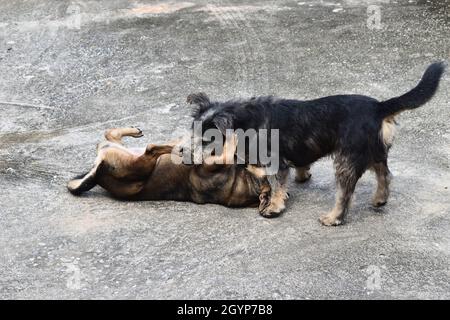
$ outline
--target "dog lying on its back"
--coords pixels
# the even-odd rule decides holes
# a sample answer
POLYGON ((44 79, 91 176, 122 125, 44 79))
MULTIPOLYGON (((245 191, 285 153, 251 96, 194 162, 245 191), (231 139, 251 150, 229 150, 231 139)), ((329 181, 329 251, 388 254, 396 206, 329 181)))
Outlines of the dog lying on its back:
POLYGON ((244 166, 238 166, 234 164, 226 164, 225 158, 229 157, 233 158, 236 151, 236 139, 224 144, 223 154, 210 156, 203 164, 195 165, 186 165, 178 161, 174 162, 172 157, 180 156, 171 152, 177 143, 162 145, 149 144, 145 149, 140 150, 128 149, 122 143, 122 136, 141 137, 143 132, 136 128, 117 128, 108 130, 105 134, 106 141, 99 144, 97 148, 97 157, 93 168, 87 173, 79 176, 70 181, 67 186, 69 191, 73 194, 78 195, 91 189, 98 184, 117 198, 129 200, 167 200, 190 201, 197 203, 214 203, 232 207, 259 206, 259 210, 263 210, 269 203, 270 186, 265 178, 259 178, 253 174, 244 166))
MULTIPOLYGON (((215 127, 224 132, 228 129, 279 129, 279 150, 280 162, 279 177, 286 177, 290 166, 297 167, 297 181, 304 181, 310 178, 309 166, 317 160, 328 155, 333 155, 336 172, 337 191, 335 207, 330 212, 320 217, 321 223, 328 226, 341 224, 348 210, 350 201, 357 182, 366 170, 370 169, 375 172, 378 185, 373 200, 373 205, 378 207, 386 204, 389 194, 389 185, 391 178, 387 163, 388 153, 393 141, 395 122, 394 117, 403 111, 420 107, 433 97, 445 68, 444 63, 434 63, 428 67, 418 85, 404 95, 381 102, 373 98, 360 95, 337 95, 306 101, 282 99, 271 97, 262 97, 245 100, 233 100, 225 102, 211 102, 204 93, 190 95, 190 100, 200 105, 200 110, 193 121, 201 121, 204 130, 215 127)), ((275 188, 272 184, 271 203, 261 213, 265 216, 270 217, 279 214, 284 208, 284 201, 287 197, 286 192, 285 179, 279 179, 280 185, 275 188)))

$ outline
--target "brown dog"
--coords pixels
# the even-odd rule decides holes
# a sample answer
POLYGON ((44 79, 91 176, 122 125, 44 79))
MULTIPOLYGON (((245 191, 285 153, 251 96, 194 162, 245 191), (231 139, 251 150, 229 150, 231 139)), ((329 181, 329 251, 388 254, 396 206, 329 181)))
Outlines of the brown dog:
POLYGON ((131 200, 167 200, 190 201, 197 203, 214 203, 232 207, 258 206, 260 211, 265 209, 269 204, 270 187, 266 179, 259 177, 251 172, 253 168, 232 164, 223 164, 226 157, 234 157, 238 140, 225 143, 222 155, 211 156, 201 164, 195 165, 188 165, 173 161, 172 157, 182 157, 171 152, 176 144, 158 145, 149 144, 145 150, 135 150, 126 148, 122 143, 122 136, 142 137, 142 130, 135 128, 118 128, 107 130, 105 134, 106 141, 99 144, 97 148, 97 156, 94 167, 86 174, 77 177, 68 182, 68 190, 73 194, 78 195, 91 189, 98 184, 117 198, 131 200))

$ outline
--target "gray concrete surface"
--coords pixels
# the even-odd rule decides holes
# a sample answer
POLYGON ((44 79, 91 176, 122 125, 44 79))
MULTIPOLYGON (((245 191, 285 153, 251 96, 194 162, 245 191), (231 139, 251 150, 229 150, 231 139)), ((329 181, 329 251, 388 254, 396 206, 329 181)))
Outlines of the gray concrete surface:
POLYGON ((282 217, 270 220, 259 217, 255 209, 230 209, 220 206, 170 202, 129 203, 112 200, 98 187, 79 199, 67 193, 64 185, 69 178, 89 168, 104 129, 116 126, 139 125, 147 135, 140 141, 128 141, 133 145, 165 141, 183 132, 189 125, 189 109, 184 102, 187 94, 201 89, 217 99, 273 93, 285 97, 310 98, 339 93, 361 93, 384 99, 403 93, 414 85, 430 62, 449 58, 449 1, 441 1, 208 1, 190 2, 110 1, 36 1, 1 0, 0 11, 0 298, 178 298, 373 299, 388 298, 449 299, 450 211, 450 102, 449 75, 445 76, 435 100, 418 110, 401 114, 397 138, 389 159, 394 178, 391 198, 386 208, 375 210, 368 204, 376 182, 369 172, 359 182, 347 225, 334 228, 321 227, 317 217, 331 208, 334 197, 333 169, 329 158, 319 162, 312 168, 313 179, 305 185, 292 184, 288 209, 282 217), (368 6, 374 4, 380 6, 382 30, 367 28, 368 6))

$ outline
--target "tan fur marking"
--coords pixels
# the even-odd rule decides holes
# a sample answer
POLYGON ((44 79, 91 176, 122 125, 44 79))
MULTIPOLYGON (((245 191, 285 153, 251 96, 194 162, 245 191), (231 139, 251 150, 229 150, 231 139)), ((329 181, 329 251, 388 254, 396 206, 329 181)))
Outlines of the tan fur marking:
POLYGON ((266 171, 264 168, 255 166, 253 165, 247 165, 246 169, 252 174, 256 177, 259 178, 264 178, 266 175, 266 171))
POLYGON ((380 133, 382 138, 385 145, 386 146, 391 146, 393 142, 396 129, 394 116, 383 119, 381 131, 380 133))
POLYGON ((67 185, 70 190, 74 190, 78 189, 81 184, 83 181, 83 179, 72 179, 74 180, 70 180, 67 185))

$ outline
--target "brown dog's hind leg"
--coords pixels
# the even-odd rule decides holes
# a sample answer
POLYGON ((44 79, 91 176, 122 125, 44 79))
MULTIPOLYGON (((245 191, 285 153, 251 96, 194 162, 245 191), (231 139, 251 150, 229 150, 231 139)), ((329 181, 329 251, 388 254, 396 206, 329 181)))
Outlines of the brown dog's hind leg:
POLYGON ((373 206, 378 207, 385 205, 389 196, 390 191, 389 186, 391 181, 391 177, 392 177, 386 162, 377 163, 372 167, 375 172, 377 181, 377 189, 373 198, 372 202, 373 206))
MULTIPOLYGON (((97 171, 100 165, 108 162, 108 157, 114 159, 112 161, 115 165, 120 164, 124 167, 123 162, 128 163, 124 159, 132 158, 125 153, 122 149, 122 154, 117 154, 114 148, 110 148, 107 152, 100 151, 101 149, 110 147, 109 146, 108 142, 102 142, 97 147, 97 152, 99 152, 93 168, 87 173, 76 177, 69 181, 67 185, 68 191, 75 195, 78 195, 91 189, 97 184, 96 177, 97 171), (111 152, 116 154, 112 157, 111 156, 111 152), (123 154, 127 155, 124 158, 123 154)), ((115 128, 106 130, 104 135, 107 141, 122 145, 121 137, 126 136, 140 137, 143 135, 141 129, 130 127, 132 128, 115 128)))
POLYGON ((122 137, 127 136, 138 138, 143 136, 142 130, 138 128, 132 127, 128 127, 130 128, 115 128, 106 130, 105 135, 105 139, 111 142, 122 144, 122 137))
POLYGON ((299 183, 303 183, 307 181, 311 178, 311 174, 309 170, 310 170, 310 166, 305 166, 303 167, 297 167, 295 168, 296 172, 295 181, 299 183))
POLYGON ((98 160, 94 166, 88 173, 80 175, 74 178, 68 182, 67 187, 70 193, 74 195, 79 195, 84 192, 88 191, 94 187, 95 187, 97 183, 96 178, 96 173, 98 169, 101 164, 101 160, 98 160))

